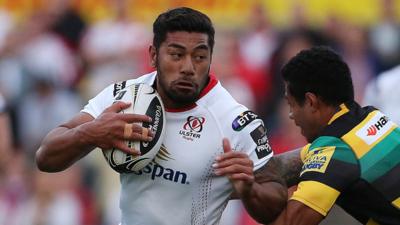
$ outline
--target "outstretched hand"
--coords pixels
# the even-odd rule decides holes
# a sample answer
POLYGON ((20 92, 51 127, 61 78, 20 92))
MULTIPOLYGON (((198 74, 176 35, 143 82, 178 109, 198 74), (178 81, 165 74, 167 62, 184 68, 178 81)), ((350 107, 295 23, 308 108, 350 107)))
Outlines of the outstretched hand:
POLYGON ((150 129, 143 127, 136 123, 143 122, 151 122, 151 118, 145 115, 131 114, 124 114, 119 112, 130 107, 131 103, 117 102, 104 110, 97 118, 87 125, 89 129, 85 129, 85 134, 95 146, 104 149, 109 149, 114 147, 123 151, 129 154, 137 155, 141 154, 138 150, 130 148, 126 145, 125 141, 129 140, 134 141, 151 141, 154 134, 152 133, 150 129))
POLYGON ((241 198, 249 194, 255 179, 254 180, 253 167, 253 162, 249 159, 248 155, 242 152, 236 152, 232 150, 229 140, 227 138, 223 138, 223 144, 224 154, 220 155, 216 157, 216 161, 213 165, 216 175, 227 176, 233 185, 235 190, 236 194, 241 198))

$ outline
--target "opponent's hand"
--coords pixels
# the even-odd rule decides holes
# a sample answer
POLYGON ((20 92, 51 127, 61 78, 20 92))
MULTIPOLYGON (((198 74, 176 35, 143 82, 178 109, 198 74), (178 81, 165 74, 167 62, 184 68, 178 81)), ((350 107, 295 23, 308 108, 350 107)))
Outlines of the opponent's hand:
POLYGON ((213 165, 216 175, 227 176, 233 185, 235 190, 236 194, 241 198, 249 194, 255 179, 254 180, 253 167, 253 162, 249 158, 247 154, 240 152, 236 152, 232 151, 230 144, 228 139, 224 138, 223 143, 224 154, 216 157, 216 161, 213 165))
POLYGON ((85 129, 85 135, 92 144, 102 149, 109 149, 115 147, 127 153, 137 155, 141 154, 138 150, 129 148, 125 143, 126 140, 139 141, 151 141, 154 135, 150 129, 143 127, 135 123, 142 122, 151 122, 151 118, 145 115, 131 114, 123 114, 118 112, 129 107, 131 103, 117 102, 104 110, 96 119, 87 124, 87 129, 85 129))

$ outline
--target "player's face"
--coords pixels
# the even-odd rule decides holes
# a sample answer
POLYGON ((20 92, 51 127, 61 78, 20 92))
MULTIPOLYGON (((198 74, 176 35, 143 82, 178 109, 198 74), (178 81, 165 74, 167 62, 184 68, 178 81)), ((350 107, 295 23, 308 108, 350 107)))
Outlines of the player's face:
POLYGON ((298 127, 300 127, 302 135, 307 139, 310 143, 317 138, 321 127, 318 124, 318 119, 314 116, 315 114, 312 109, 307 102, 308 100, 306 99, 304 104, 299 104, 296 100, 288 91, 286 85, 285 97, 288 103, 289 107, 289 118, 293 120, 298 127))
POLYGON ((202 89, 204 88, 208 81, 211 61, 211 49, 208 43, 208 35, 203 33, 177 31, 175 32, 167 33, 166 40, 162 43, 157 51, 151 46, 150 53, 152 57, 152 62, 157 68, 157 88, 160 95, 163 99, 164 103, 167 107, 180 107, 194 103, 198 98, 202 89))

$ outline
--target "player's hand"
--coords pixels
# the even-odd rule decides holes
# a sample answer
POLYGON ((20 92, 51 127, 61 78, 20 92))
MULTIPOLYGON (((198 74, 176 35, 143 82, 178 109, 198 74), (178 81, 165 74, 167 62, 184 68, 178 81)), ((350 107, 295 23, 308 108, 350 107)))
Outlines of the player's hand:
POLYGON ((236 152, 232 151, 230 144, 228 139, 224 138, 223 143, 224 154, 216 157, 216 161, 213 165, 216 175, 227 176, 233 185, 236 193, 240 198, 247 196, 250 192, 255 179, 254 180, 253 167, 253 162, 249 158, 247 154, 240 152, 236 152))
POLYGON ((131 103, 117 102, 104 110, 95 120, 87 124, 87 129, 84 130, 85 134, 93 145, 102 149, 109 149, 115 147, 129 154, 140 155, 139 151, 128 147, 125 143, 126 140, 139 141, 151 141, 154 135, 150 129, 141 126, 136 123, 141 122, 151 122, 151 118, 145 115, 131 114, 123 114, 118 112, 129 107, 131 103))

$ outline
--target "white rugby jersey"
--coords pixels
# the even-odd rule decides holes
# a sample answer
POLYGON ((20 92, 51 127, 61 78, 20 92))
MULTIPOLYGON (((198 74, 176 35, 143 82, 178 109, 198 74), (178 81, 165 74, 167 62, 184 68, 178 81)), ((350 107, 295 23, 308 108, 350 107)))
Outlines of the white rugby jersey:
MULTIPOLYGON (((209 225, 218 224, 222 213, 233 190, 232 185, 225 176, 215 176, 212 165, 215 161, 215 157, 223 153, 222 140, 225 137, 229 138, 233 150, 246 152, 254 163, 254 171, 265 164, 273 154, 270 148, 262 120, 244 106, 237 103, 215 78, 211 77, 210 82, 202 92, 200 97, 193 106, 183 110, 166 109, 166 134, 161 150, 152 162, 139 172, 120 175, 121 186, 120 207, 122 216, 121 225, 209 225)), ((114 97, 122 88, 133 83, 146 83, 151 85, 155 82, 156 71, 138 78, 111 85, 89 101, 82 111, 88 113, 96 118, 106 108, 112 104, 114 97)))

